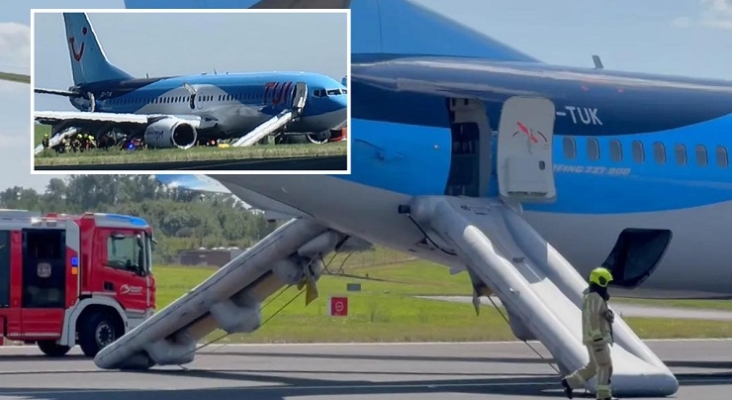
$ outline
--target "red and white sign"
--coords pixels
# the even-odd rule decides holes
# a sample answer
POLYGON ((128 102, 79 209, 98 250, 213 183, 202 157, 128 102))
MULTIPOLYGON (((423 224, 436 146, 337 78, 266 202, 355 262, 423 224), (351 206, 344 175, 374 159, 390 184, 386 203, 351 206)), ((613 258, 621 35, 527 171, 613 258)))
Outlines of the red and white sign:
POLYGON ((329 316, 348 316, 348 297, 330 297, 329 306, 330 304, 329 311, 329 316))

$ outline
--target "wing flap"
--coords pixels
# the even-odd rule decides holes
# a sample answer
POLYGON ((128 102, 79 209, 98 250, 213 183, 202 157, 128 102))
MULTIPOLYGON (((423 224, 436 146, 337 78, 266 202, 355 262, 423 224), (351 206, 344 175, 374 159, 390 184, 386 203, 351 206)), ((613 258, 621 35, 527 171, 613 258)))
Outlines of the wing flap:
POLYGON ((284 220, 296 217, 306 217, 307 215, 299 210, 245 188, 238 186, 233 186, 232 190, 214 178, 202 175, 159 174, 154 177, 161 183, 169 187, 177 187, 195 191, 215 193, 219 193, 232 194, 251 208, 265 212, 265 218, 269 220, 284 220))
POLYGON ((91 112, 76 112, 54 111, 39 111, 34 113, 34 117, 37 122, 48 124, 49 123, 64 122, 85 123, 106 123, 110 122, 132 124, 147 125, 161 119, 170 118, 177 118, 185 121, 189 123, 195 128, 199 128, 201 120, 200 117, 187 115, 183 116, 160 114, 143 114, 121 113, 91 112))

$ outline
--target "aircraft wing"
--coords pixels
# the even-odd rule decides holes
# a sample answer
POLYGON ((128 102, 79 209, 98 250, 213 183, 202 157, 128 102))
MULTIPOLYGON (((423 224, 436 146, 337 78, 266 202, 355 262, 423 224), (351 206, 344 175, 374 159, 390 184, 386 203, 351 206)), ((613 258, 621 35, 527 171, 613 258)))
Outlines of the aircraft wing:
POLYGON ((46 124, 52 124, 64 122, 74 125, 86 125, 114 123, 125 124, 147 125, 159 120, 167 118, 177 118, 185 120, 191 124, 194 128, 199 128, 201 121, 200 117, 187 115, 145 114, 119 113, 89 112, 42 111, 34 113, 34 119, 38 122, 46 124))
POLYGON ((35 88, 34 91, 35 93, 44 94, 50 94, 69 97, 86 97, 86 95, 76 92, 65 90, 49 89, 35 88))
POLYGON ((252 208, 263 211, 267 220, 288 220, 293 218, 307 216, 305 214, 296 209, 246 189, 237 187, 235 193, 218 181, 205 175, 188 175, 166 174, 154 176, 158 181, 166 186, 182 188, 202 192, 232 194, 247 205, 247 208, 252 208))
POLYGON ((155 175, 156 180, 166 186, 173 188, 183 188, 195 191, 231 194, 231 191, 217 181, 204 175, 190 175, 167 174, 163 175, 155 175))
POLYGON ((11 73, 0 72, 0 80, 1 80, 24 83, 30 83, 30 76, 28 75, 19 74, 11 73))
POLYGON ((191 8, 195 9, 218 8, 245 9, 243 8, 260 9, 342 9, 350 7, 351 0, 125 0, 125 8, 132 9, 140 8, 173 9, 191 8))
MULTIPOLYGON (((232 185, 230 190, 226 183, 224 175, 220 182, 216 176, 196 175, 162 174, 154 177, 165 186, 184 188, 195 191, 214 193, 224 193, 233 195, 246 204, 248 208, 262 211, 266 220, 271 221, 280 220, 284 221, 296 218, 311 218, 309 215, 295 208, 238 185, 232 185)), ((338 250, 342 252, 359 252, 373 249, 373 244, 366 240, 355 236, 350 236, 338 250)))

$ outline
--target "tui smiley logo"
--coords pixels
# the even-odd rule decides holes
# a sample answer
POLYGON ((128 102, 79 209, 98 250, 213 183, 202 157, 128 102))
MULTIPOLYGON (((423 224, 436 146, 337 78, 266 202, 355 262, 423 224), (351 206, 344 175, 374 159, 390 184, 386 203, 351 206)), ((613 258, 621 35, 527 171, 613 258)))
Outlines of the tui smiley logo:
MULTIPOLYGON (((69 37, 70 47, 71 45, 72 54, 74 58, 77 62, 80 61, 83 56, 84 51, 85 47, 85 43, 82 41, 78 52, 77 52, 75 44, 75 39, 72 35, 72 37, 69 37)), ((87 36, 86 35, 88 31, 87 27, 83 27, 81 31, 82 35, 83 36, 87 36)))

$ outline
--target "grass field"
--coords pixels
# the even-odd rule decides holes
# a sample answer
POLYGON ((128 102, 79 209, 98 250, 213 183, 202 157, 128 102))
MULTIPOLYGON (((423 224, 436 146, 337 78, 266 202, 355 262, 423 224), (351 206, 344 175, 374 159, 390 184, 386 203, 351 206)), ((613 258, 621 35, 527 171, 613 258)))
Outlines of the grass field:
MULTIPOLYGON (((141 150, 132 152, 117 150, 94 150, 81 153, 66 153, 60 154, 48 149, 34 157, 34 165, 41 166, 66 165, 111 164, 121 164, 155 162, 166 162, 249 159, 278 158, 309 157, 343 155, 347 154, 347 142, 336 142, 335 143, 319 144, 265 145, 258 145, 249 147, 231 148, 196 147, 187 150, 175 149, 165 149, 141 150)), ((35 125, 35 138, 36 146, 40 143, 43 135, 49 132, 49 127, 44 125, 35 125)))
MULTIPOLYGON (((417 295, 467 295, 471 293, 469 279, 466 274, 450 275, 446 268, 420 261, 389 266, 348 269, 348 273, 370 279, 324 275, 318 283, 320 297, 308 306, 304 306, 304 295, 298 298, 254 334, 228 336, 220 342, 339 342, 362 341, 367 342, 390 341, 480 341, 515 340, 508 325, 493 307, 482 307, 479 317, 475 314, 472 305, 413 298, 417 295), (328 317, 326 308, 328 295, 345 295, 349 297, 349 317, 328 317), (362 283, 362 292, 346 292, 346 283, 362 283)), ((727 322, 671 320, 650 318, 625 318, 629 325, 643 338, 732 337, 732 324, 727 322)), ((158 307, 162 308, 202 281, 212 273, 214 269, 204 269, 168 266, 156 268, 158 287, 158 307)), ((297 288, 291 288, 262 310, 264 320, 297 294, 297 288)), ((209 336, 209 340, 222 336, 222 332, 214 332, 209 336)))

